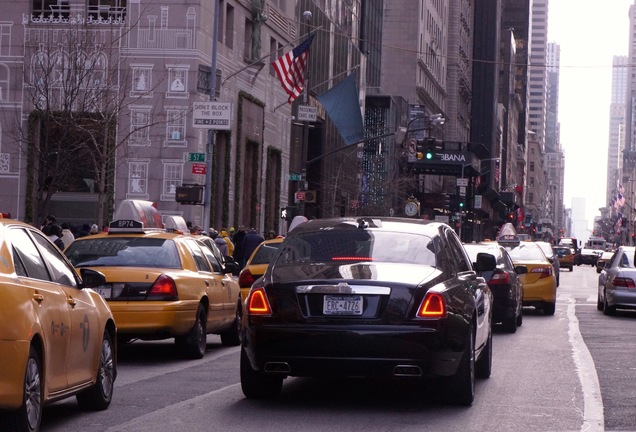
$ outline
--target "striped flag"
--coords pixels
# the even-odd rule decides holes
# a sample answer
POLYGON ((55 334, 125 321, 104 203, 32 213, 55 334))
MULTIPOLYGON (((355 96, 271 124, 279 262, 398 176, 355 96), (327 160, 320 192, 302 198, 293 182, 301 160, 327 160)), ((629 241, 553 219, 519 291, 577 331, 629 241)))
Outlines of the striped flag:
POLYGON ((304 88, 305 82, 304 76, 307 65, 309 52, 309 48, 313 40, 314 36, 313 34, 299 45, 272 63, 276 73, 281 82, 283 88, 289 96, 288 103, 291 103, 300 95, 304 88))

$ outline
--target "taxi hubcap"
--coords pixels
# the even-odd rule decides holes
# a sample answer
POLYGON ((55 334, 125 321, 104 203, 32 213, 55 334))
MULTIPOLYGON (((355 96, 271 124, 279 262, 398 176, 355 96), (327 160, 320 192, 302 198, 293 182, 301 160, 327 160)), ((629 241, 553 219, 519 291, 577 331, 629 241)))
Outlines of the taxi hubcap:
POLYGON ((38 424, 41 411, 41 386, 39 368, 36 360, 31 357, 28 361, 25 382, 25 400, 27 416, 29 424, 34 429, 38 424))
POLYGON ((112 392, 113 384, 114 379, 113 378, 114 369, 112 348, 108 340, 104 340, 100 362, 100 376, 103 392, 106 397, 110 397, 112 392))

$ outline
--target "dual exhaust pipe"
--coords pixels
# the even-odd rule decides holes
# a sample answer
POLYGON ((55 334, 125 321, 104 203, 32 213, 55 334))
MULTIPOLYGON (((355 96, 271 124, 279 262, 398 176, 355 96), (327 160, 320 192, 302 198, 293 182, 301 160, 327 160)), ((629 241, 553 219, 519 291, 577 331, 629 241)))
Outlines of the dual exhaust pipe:
MULTIPOLYGON (((423 374, 421 369, 419 366, 411 365, 396 365, 393 371, 393 375, 397 377, 421 377, 423 374)), ((268 373, 272 373, 287 374, 291 373, 291 369, 290 365, 286 362, 267 362, 264 366, 264 371, 268 373)))

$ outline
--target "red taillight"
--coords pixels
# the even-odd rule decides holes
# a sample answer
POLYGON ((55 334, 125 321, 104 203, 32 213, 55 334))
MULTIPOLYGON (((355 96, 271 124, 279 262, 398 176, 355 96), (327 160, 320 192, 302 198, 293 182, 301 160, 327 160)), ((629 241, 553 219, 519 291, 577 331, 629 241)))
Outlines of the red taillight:
POLYGON ((538 278, 545 278, 551 276, 552 274, 553 267, 551 266, 545 266, 541 267, 537 267, 531 270, 531 273, 541 273, 540 277, 538 278))
POLYGON ((253 288, 249 295, 247 302, 247 312, 252 315, 271 315, 271 309, 265 290, 261 287, 253 288))
POLYGON ((250 288, 253 283, 255 279, 251 272, 246 268, 240 272, 238 280, 239 286, 242 288, 250 288))
POLYGON ((495 271, 492 275, 490 281, 487 283, 490 285, 509 284, 510 282, 510 278, 508 274, 508 273, 501 271, 495 271))
POLYGON ((152 300, 174 300, 178 299, 178 294, 176 284, 172 278, 162 273, 155 281, 147 295, 147 299, 152 300))
POLYGON ((420 318, 442 318, 446 316, 446 310, 445 301, 442 295, 438 293, 432 292, 427 293, 418 310, 416 316, 420 318))
POLYGON ((636 286, 633 279, 624 277, 617 277, 613 279, 612 284, 613 286, 618 287, 635 288, 636 286))

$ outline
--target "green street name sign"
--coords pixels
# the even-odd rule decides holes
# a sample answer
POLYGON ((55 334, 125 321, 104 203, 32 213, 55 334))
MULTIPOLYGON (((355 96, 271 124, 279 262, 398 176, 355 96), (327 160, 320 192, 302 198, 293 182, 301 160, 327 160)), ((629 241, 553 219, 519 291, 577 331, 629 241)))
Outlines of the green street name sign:
POLYGON ((205 154, 203 153, 189 153, 189 159, 187 159, 191 162, 205 162, 205 154))

